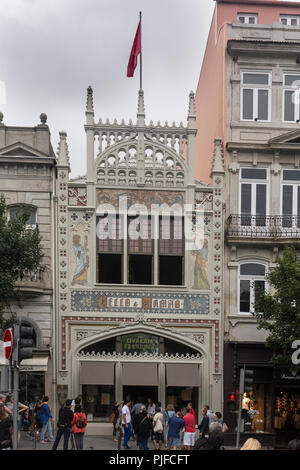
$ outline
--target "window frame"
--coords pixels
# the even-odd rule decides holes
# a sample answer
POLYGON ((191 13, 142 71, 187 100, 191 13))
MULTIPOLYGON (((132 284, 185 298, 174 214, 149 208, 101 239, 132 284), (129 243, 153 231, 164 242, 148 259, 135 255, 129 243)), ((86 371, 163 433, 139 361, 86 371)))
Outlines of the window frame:
POLYGON ((300 74, 295 72, 284 72, 283 76, 282 97, 282 122, 285 123, 299 123, 300 121, 300 86, 296 90, 295 86, 294 88, 290 85, 285 85, 285 77, 289 75, 293 76, 298 76, 299 78, 299 86, 300 84, 300 74), (298 95, 298 99, 295 100, 294 107, 294 120, 285 120, 285 92, 287 91, 291 91, 298 95), (298 119, 296 119, 297 117, 298 115, 298 119))
POLYGON ((279 22, 280 20, 280 22, 283 26, 298 27, 300 26, 300 15, 292 15, 286 14, 288 15, 280 14, 279 22), (297 25, 293 25, 291 24, 291 20, 292 20, 295 19, 297 20, 297 25), (287 20, 287 24, 286 25, 282 23, 282 19, 286 19, 287 20))
POLYGON ((26 208, 31 209, 31 213, 33 213, 34 211, 35 217, 35 223, 33 224, 27 224, 26 222, 26 230, 33 230, 38 226, 37 219, 37 207, 33 206, 29 204, 12 204, 7 207, 7 216, 8 220, 10 220, 11 214, 11 209, 18 209, 26 208))
POLYGON ((240 120, 243 122, 271 122, 272 110, 272 75, 272 71, 264 71, 242 70, 241 73, 240 101, 240 120), (256 117, 254 117, 258 115, 258 91, 268 91, 268 119, 266 120, 259 119, 256 117), (253 91, 253 109, 252 107, 253 115, 253 119, 245 119, 243 116, 244 112, 243 99, 243 90, 249 90, 253 91), (268 75, 268 85, 244 84, 244 75, 247 74, 264 75, 268 75))
POLYGON ((246 13, 240 12, 238 13, 237 14, 237 21, 238 21, 242 24, 252 25, 254 24, 258 24, 258 14, 256 13, 246 13), (255 22, 253 23, 249 23, 249 19, 251 18, 253 17, 255 18, 255 22), (240 19, 240 17, 244 17, 245 18, 245 22, 241 22, 240 19))
POLYGON ((300 215, 300 206, 298 208, 298 201, 300 205, 300 202, 298 200, 298 193, 300 190, 300 179, 298 180, 288 180, 284 179, 284 171, 288 171, 290 170, 294 171, 299 169, 291 168, 282 168, 281 177, 281 184, 280 205, 280 215, 283 219, 284 216, 283 211, 283 190, 284 186, 289 186, 293 188, 292 191, 292 205, 293 207, 291 216, 293 221, 293 219, 298 217, 298 212, 300 215))
POLYGON ((270 206, 269 187, 270 178, 269 173, 269 168, 263 167, 256 168, 250 167, 240 167, 239 178, 239 214, 242 218, 242 212, 241 208, 242 202, 242 184, 251 184, 251 212, 250 217, 254 217, 258 215, 256 209, 256 198, 257 190, 256 188, 258 184, 266 184, 266 212, 265 216, 268 217, 269 215, 270 206), (255 169, 259 169, 266 170, 266 179, 262 179, 260 180, 256 178, 242 178, 242 169, 249 169, 247 170, 255 169), (252 190, 253 186, 255 187, 255 191, 252 190), (253 211, 255 206, 255 212, 253 211))
POLYGON ((238 291, 237 300, 238 306, 237 310, 239 315, 253 315, 254 311, 252 307, 254 300, 254 291, 253 282, 258 281, 264 281, 265 285, 265 292, 269 288, 266 280, 266 276, 268 272, 268 266, 265 262, 254 260, 250 260, 244 261, 244 260, 239 263, 238 270, 238 286, 237 293, 238 291), (241 280, 250 281, 250 297, 249 301, 250 307, 249 312, 240 312, 241 295, 241 291, 240 286, 241 280), (253 275, 241 275, 241 266, 248 264, 255 264, 259 265, 264 266, 265 270, 265 276, 253 275))

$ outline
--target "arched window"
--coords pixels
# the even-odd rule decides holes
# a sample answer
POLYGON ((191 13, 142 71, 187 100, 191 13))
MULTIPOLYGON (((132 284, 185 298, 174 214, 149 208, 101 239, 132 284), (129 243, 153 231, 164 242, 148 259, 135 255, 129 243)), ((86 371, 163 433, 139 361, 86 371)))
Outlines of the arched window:
POLYGON ((266 267, 264 264, 254 263, 242 263, 239 268, 239 293, 238 300, 239 298, 238 312, 245 314, 253 313, 253 306, 254 300, 255 288, 258 287, 265 289, 266 285, 265 279, 266 271, 266 267))
POLYGON ((36 212, 37 214, 36 208, 33 207, 29 205, 21 204, 20 205, 16 205, 9 207, 8 212, 9 216, 9 220, 11 217, 15 217, 21 215, 25 210, 28 215, 26 222, 26 228, 35 228, 37 222, 36 221, 36 212))

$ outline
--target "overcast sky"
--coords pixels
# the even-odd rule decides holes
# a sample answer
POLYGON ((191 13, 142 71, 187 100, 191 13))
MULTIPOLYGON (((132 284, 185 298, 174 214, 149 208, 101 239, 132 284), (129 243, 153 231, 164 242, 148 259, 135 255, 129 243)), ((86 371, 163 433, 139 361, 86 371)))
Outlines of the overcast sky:
POLYGON ((152 121, 186 121, 188 109, 188 93, 196 88, 215 2, 211 0, 0 0, 0 81, 5 82, 6 102, 0 104, 0 109, 4 114, 4 124, 9 125, 35 126, 40 122, 39 116, 42 111, 47 114, 54 149, 56 153, 59 130, 67 131, 71 163, 72 177, 84 174, 86 169, 84 122, 85 118, 86 88, 91 85, 94 91, 95 119, 136 119, 139 72, 138 67, 133 78, 126 78, 126 70, 130 52, 139 19, 139 10, 143 16, 143 87, 145 95, 146 122, 152 121))

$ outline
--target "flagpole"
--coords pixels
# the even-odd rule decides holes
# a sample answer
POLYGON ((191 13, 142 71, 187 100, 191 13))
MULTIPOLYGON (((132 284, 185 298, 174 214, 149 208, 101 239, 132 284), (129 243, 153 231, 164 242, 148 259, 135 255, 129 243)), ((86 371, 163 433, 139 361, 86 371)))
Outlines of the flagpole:
POLYGON ((142 13, 141 11, 139 12, 140 18, 140 30, 141 44, 140 61, 140 90, 142 90, 142 13))

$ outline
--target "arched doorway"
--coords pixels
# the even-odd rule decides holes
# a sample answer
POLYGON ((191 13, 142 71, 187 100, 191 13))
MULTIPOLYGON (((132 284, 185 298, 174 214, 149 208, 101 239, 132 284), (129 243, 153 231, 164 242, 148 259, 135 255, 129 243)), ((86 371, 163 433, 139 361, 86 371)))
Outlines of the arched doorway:
POLYGON ((145 403, 149 397, 155 402, 160 402, 163 407, 172 404, 177 410, 185 406, 191 400, 197 412, 201 402, 203 379, 203 361, 204 355, 196 347, 178 340, 174 337, 162 336, 160 332, 136 329, 106 338, 101 338, 82 347, 78 352, 78 377, 79 385, 90 421, 108 421, 114 402, 119 401, 127 397, 131 399, 133 403, 141 401, 145 403))

